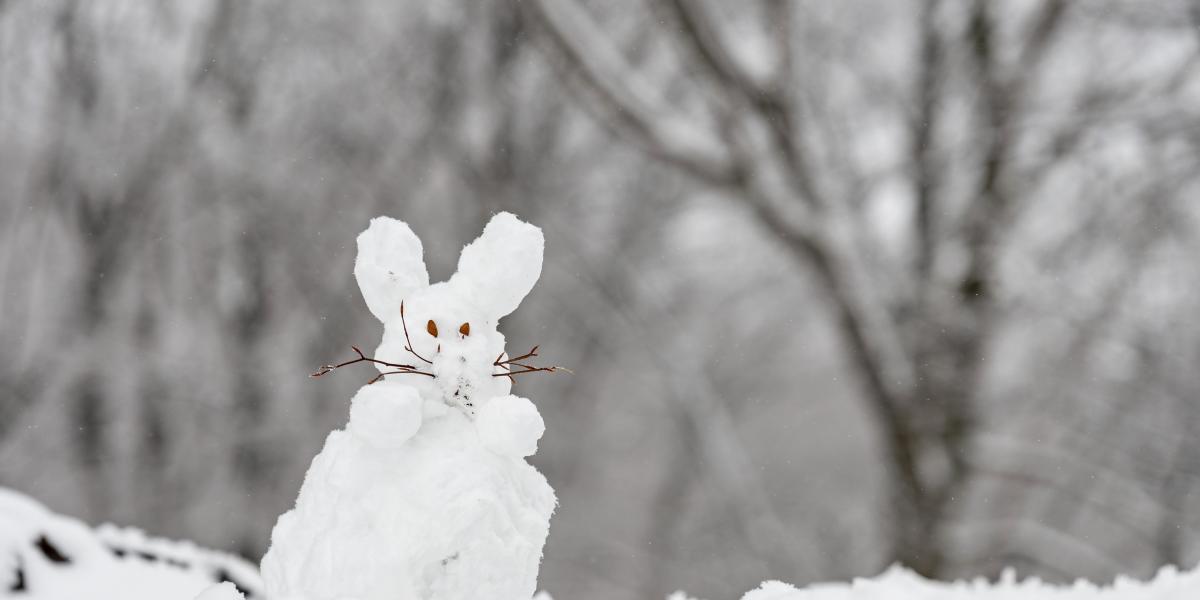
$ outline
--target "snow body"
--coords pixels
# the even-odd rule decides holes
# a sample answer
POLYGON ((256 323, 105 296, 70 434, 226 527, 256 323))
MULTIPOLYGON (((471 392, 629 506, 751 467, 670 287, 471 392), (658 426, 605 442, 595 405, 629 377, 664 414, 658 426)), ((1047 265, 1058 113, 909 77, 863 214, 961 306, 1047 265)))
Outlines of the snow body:
MULTIPOLYGON (((495 329, 499 319, 515 309, 540 275, 543 242, 540 230, 504 212, 492 219, 479 239, 464 249, 455 275, 448 281, 429 286, 419 241, 404 222, 377 217, 359 238, 355 274, 369 309, 386 327, 376 359, 406 365, 429 374, 398 373, 360 389, 352 401, 347 428, 332 432, 307 473, 294 509, 279 517, 261 568, 271 600, 459 600, 485 598, 523 600, 532 597, 555 496, 543 476, 523 459, 534 452, 545 426, 532 402, 509 394, 511 382, 494 363, 504 352, 504 337, 495 329)), ((380 365, 383 374, 397 369, 380 365)))

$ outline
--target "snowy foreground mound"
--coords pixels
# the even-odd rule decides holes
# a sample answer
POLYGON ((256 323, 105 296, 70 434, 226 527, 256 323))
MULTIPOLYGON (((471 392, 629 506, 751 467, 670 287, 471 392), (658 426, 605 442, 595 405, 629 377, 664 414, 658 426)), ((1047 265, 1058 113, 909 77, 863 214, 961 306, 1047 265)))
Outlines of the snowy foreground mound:
POLYGON ((93 529, 78 520, 53 514, 37 502, 15 492, 0 488, 0 598, 33 600, 191 600, 216 582, 229 582, 205 596, 205 600, 235 600, 241 598, 240 589, 248 600, 263 598, 261 581, 254 566, 234 556, 202 549, 190 543, 151 538, 136 530, 106 525, 93 529))
POLYGON ((359 238, 355 274, 369 309, 385 326, 382 342, 373 359, 384 380, 364 386, 353 399, 347 428, 331 433, 307 473, 294 509, 279 518, 261 568, 271 600, 529 600, 533 593, 556 496, 542 475, 524 460, 535 452, 545 424, 531 401, 509 394, 513 377, 522 373, 545 371, 520 362, 536 353, 506 360, 504 337, 497 331, 498 320, 515 309, 540 276, 544 240, 539 229, 503 212, 492 219, 479 239, 464 249, 453 278, 430 286, 419 240, 404 222, 378 217, 359 238))
MULTIPOLYGON (((1083 581, 1070 586, 1052 586, 1033 580, 1018 582, 1008 572, 997 584, 982 581, 947 583, 927 580, 907 570, 896 567, 875 578, 856 580, 850 583, 819 584, 801 589, 776 581, 764 583, 759 589, 747 593, 742 600, 1195 600, 1200 599, 1200 570, 1181 574, 1173 568, 1164 568, 1150 583, 1119 579, 1112 586, 1100 587, 1083 581)), ((668 600, 694 600, 680 592, 671 596, 668 600)))

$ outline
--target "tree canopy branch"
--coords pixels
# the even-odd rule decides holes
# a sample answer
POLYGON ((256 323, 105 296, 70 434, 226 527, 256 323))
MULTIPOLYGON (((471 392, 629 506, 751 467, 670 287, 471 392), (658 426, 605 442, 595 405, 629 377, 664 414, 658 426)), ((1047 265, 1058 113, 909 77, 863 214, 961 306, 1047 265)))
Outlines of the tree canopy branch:
POLYGON ((719 136, 680 116, 662 111, 649 87, 636 73, 613 44, 599 29, 587 12, 573 0, 529 0, 521 4, 537 16, 557 48, 563 52, 606 109, 617 119, 620 126, 629 133, 652 154, 682 168, 689 173, 709 182, 724 186, 732 185, 740 176, 739 170, 719 136))

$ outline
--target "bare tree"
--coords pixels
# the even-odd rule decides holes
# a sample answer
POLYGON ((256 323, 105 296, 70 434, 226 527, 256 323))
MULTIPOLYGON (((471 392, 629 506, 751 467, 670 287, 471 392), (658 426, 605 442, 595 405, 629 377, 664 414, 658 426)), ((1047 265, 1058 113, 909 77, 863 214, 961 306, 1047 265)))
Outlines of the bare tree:
MULTIPOLYGON (((986 367, 1013 284, 1004 280, 1001 265, 1015 232, 1054 170, 1068 161, 1091 122, 1085 117, 1049 111, 1033 99, 1052 81, 1044 69, 1069 18, 1074 3, 1048 0, 1025 15, 985 0, 959 5, 927 0, 895 9, 913 11, 911 58, 900 78, 881 78, 866 65, 838 63, 840 50, 805 42, 820 26, 805 29, 806 20, 837 19, 793 2, 767 1, 738 14, 707 0, 674 0, 655 5, 659 17, 642 19, 669 42, 675 70, 651 78, 627 57, 619 37, 576 1, 520 2, 545 33, 550 55, 559 56, 587 107, 628 141, 693 177, 696 183, 734 199, 822 285, 849 363, 862 385, 862 399, 872 412, 888 465, 893 558, 929 576, 942 572, 947 561, 946 536, 953 502, 962 495, 972 474, 970 458, 985 390, 986 367), (872 132, 847 126, 853 112, 871 109, 908 140, 889 176, 904 182, 912 206, 899 249, 890 247, 870 213, 881 175, 855 156, 872 132), (871 98, 832 96, 829 69, 849 70, 852 84, 871 98)), ((1111 110, 1113 95, 1101 85, 1058 92, 1075 98, 1075 110, 1111 110)))
POLYGON ((996 571, 1007 561, 1047 575, 1104 577, 1196 557, 1197 518, 1187 427, 1196 342, 1194 281, 1195 163, 1192 32, 1175 9, 1114 2, 787 1, 537 2, 482 4, 378 0, 139 3, 5 2, 1 11, 0 118, 0 339, 0 479, 65 511, 257 555, 328 430, 341 426, 357 379, 304 377, 352 344, 368 347, 380 333, 353 288, 353 239, 371 215, 403 217, 422 237, 433 277, 444 276, 491 211, 514 210, 547 232, 543 279, 522 309, 502 324, 511 344, 537 343, 576 374, 518 384, 546 416, 548 432, 536 460, 561 497, 543 571, 549 591, 589 598, 660 596, 678 586, 710 598, 735 594, 766 578, 811 579, 859 575, 897 558, 928 572, 996 571))

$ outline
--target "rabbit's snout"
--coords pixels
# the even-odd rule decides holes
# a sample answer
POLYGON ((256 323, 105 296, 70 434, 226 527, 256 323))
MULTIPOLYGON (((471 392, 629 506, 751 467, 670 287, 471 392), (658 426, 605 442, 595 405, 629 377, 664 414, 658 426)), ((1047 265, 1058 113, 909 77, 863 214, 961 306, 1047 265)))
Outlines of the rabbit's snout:
POLYGON ((433 358, 432 371, 447 403, 458 406, 469 414, 474 415, 475 399, 479 392, 492 383, 490 364, 484 345, 465 337, 455 340, 445 340, 438 348, 433 358))

